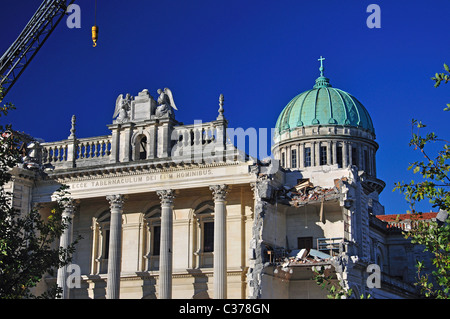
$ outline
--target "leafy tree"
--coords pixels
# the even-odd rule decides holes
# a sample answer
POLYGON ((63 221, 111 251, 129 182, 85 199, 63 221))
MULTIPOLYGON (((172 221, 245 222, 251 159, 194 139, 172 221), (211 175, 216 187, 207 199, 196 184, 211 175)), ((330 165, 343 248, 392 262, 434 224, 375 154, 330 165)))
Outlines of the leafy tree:
POLYGON ((338 281, 339 280, 334 279, 330 271, 325 266, 321 265, 313 267, 313 278, 320 287, 328 292, 327 297, 329 299, 346 299, 355 298, 364 299, 368 299, 372 298, 371 294, 356 296, 351 288, 346 288, 344 283, 342 279, 338 281))
MULTIPOLYGON (((12 194, 5 191, 4 187, 12 178, 10 172, 21 160, 19 149, 21 144, 20 135, 13 131, 10 125, 0 126, 0 256, 0 298, 5 299, 30 298, 54 298, 60 294, 61 288, 55 286, 41 296, 32 296, 30 288, 35 287, 45 273, 54 274, 55 270, 71 262, 71 258, 74 251, 77 240, 66 249, 55 246, 70 220, 62 217, 63 204, 69 199, 65 186, 61 188, 58 194, 58 199, 55 207, 48 218, 44 219, 35 208, 24 214, 12 207, 12 194)), ((0 107, 0 115, 6 116, 8 112, 14 108, 13 104, 7 103, 0 107)), ((0 86, 0 102, 2 99, 0 86)))
POLYGON ((327 297, 329 299, 346 299, 351 297, 353 293, 351 289, 345 289, 343 283, 335 280, 328 270, 322 265, 320 266, 313 267, 313 271, 314 275, 313 278, 320 287, 328 292, 327 297))
MULTIPOLYGON (((417 220, 414 228, 404 234, 406 238, 410 238, 412 243, 423 245, 425 250, 431 253, 434 269, 425 269, 424 261, 418 261, 417 265, 418 273, 418 279, 417 284, 425 297, 432 298, 450 298, 450 227, 448 223, 426 222, 419 220, 420 214, 415 211, 415 203, 428 199, 434 208, 444 211, 450 211, 450 144, 447 140, 441 139, 433 132, 423 133, 426 125, 420 121, 412 119, 412 137, 409 144, 422 154, 424 160, 413 162, 408 169, 421 176, 418 182, 412 180, 408 183, 396 183, 393 191, 398 190, 405 195, 405 199, 409 202, 413 216, 416 214, 417 220), (433 157, 429 150, 430 144, 442 143, 442 149, 433 157)), ((435 82, 434 87, 439 87, 441 83, 448 83, 450 79, 450 68, 444 63, 445 72, 437 73, 431 79, 435 82)), ((450 111, 450 104, 446 104, 444 111, 450 111)))

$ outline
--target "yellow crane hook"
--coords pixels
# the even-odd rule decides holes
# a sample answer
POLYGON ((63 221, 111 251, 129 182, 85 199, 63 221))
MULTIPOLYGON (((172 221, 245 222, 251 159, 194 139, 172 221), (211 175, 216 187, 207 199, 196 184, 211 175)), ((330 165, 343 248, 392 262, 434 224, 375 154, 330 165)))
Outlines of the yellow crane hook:
POLYGON ((94 26, 92 26, 92 35, 93 47, 95 47, 97 46, 98 32, 98 26, 96 24, 96 20, 97 4, 97 0, 95 2, 95 3, 94 22, 94 26))
POLYGON ((92 33, 93 47, 96 47, 97 43, 98 35, 98 26, 94 25, 92 28, 92 33))

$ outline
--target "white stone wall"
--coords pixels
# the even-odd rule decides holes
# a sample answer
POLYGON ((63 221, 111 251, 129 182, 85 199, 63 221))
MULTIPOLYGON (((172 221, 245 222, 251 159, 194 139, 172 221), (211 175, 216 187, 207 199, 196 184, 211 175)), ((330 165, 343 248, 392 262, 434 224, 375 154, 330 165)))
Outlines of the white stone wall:
MULTIPOLYGON (((212 298, 213 280, 213 268, 208 268, 193 269, 195 256, 193 250, 195 238, 193 232, 195 225, 193 210, 202 201, 211 200, 211 193, 209 189, 198 189, 190 191, 182 192, 175 198, 173 232, 173 298, 192 298, 195 294, 207 289, 206 293, 212 298)), ((144 234, 147 231, 143 220, 144 213, 151 207, 158 205, 159 201, 154 194, 131 195, 125 202, 122 227, 121 298, 143 298, 145 291, 157 297, 158 277, 158 271, 145 272, 144 249, 145 251, 144 234), (155 280, 141 279, 142 273, 153 276, 155 280)), ((249 186, 233 187, 227 198, 227 242, 228 298, 245 298, 247 294, 247 284, 242 279, 242 272, 248 265, 248 252, 253 222, 253 195, 249 186)), ((85 278, 93 278, 91 271, 94 257, 92 256, 94 233, 92 229, 93 219, 109 208, 105 199, 88 199, 81 202, 79 209, 74 218, 74 235, 81 234, 84 238, 80 242, 75 253, 73 263, 80 265, 82 274, 85 278)), ((82 289, 74 294, 80 296, 101 296, 100 288, 93 288, 101 286, 100 282, 88 286, 88 279, 83 285, 82 289), (92 289, 97 289, 97 294, 92 289)), ((105 277, 105 273, 96 276, 105 277)))

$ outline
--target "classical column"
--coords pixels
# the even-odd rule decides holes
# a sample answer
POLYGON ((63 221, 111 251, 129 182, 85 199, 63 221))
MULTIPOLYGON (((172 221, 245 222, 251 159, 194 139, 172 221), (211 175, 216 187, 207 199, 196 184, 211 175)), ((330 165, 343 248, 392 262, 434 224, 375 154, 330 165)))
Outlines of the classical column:
POLYGON ((303 141, 300 145, 298 153, 299 154, 298 158, 299 168, 301 169, 305 168, 305 144, 303 141))
POLYGON ((105 197, 109 201, 111 214, 110 221, 110 235, 108 263, 107 290, 106 298, 110 299, 119 299, 120 293, 120 282, 121 260, 122 226, 122 216, 124 200, 124 195, 109 195, 105 197))
POLYGON ((357 165, 358 167, 358 171, 363 169, 364 165, 363 160, 363 148, 362 144, 358 144, 357 147, 358 151, 358 155, 357 159, 358 163, 357 165))
MULTIPOLYGON (((337 141, 333 141, 332 144, 332 163, 333 165, 337 164, 337 151, 338 143, 337 141)), ((341 153, 342 155, 342 152, 341 153)))
POLYGON ((312 142, 311 145, 311 167, 314 167, 315 166, 315 162, 316 148, 316 142, 312 142))
POLYGON ((226 240, 226 200, 225 200, 228 190, 228 185, 214 185, 209 187, 213 194, 215 206, 214 211, 214 299, 227 299, 227 261, 226 257, 227 253, 226 240))
POLYGON ((292 168, 292 145, 290 145, 286 147, 286 151, 287 155, 286 161, 287 165, 285 165, 289 168, 292 168))
POLYGON ((315 143, 315 152, 316 166, 320 166, 321 164, 321 149, 322 143, 323 142, 319 141, 315 143))
POLYGON ((370 174, 370 175, 375 176, 375 172, 374 159, 374 150, 373 148, 369 148, 368 150, 369 156, 368 154, 369 158, 370 174))
MULTIPOLYGON (((70 244, 71 244, 73 235, 73 225, 72 221, 74 213, 74 203, 72 200, 68 200, 68 201, 64 203, 62 215, 63 220, 68 223, 62 234, 60 238, 60 247, 63 249, 67 249, 70 244)), ((58 268, 57 279, 57 283, 58 287, 62 288, 61 299, 69 299, 69 291, 70 293, 69 287, 67 287, 67 265, 58 268)))
POLYGON ((331 150, 332 145, 331 141, 328 141, 327 144, 327 156, 326 165, 331 165, 332 163, 332 148, 331 150))
POLYGON ((348 144, 345 140, 342 144, 342 164, 343 168, 347 168, 348 164, 349 160, 348 162, 348 144))
POLYGON ((372 172, 372 176, 376 177, 376 150, 374 149, 372 149, 372 154, 371 158, 372 162, 372 168, 373 168, 372 172))
POLYGON ((348 165, 350 166, 355 165, 357 164, 353 163, 353 152, 354 152, 352 144, 349 143, 348 146, 348 165))
POLYGON ((173 248, 173 201, 175 197, 175 192, 170 189, 168 190, 163 190, 157 191, 157 195, 160 197, 161 203, 161 223, 160 244, 159 279, 159 299, 172 299, 172 270, 173 248))

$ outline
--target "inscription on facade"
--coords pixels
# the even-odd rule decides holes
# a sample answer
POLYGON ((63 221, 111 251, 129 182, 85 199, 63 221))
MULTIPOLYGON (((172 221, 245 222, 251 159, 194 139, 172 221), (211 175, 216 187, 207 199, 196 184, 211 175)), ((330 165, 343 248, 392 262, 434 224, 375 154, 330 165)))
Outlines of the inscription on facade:
POLYGON ((87 181, 71 183, 68 183, 71 189, 82 189, 102 187, 121 185, 130 184, 136 184, 161 181, 182 179, 198 177, 205 177, 215 175, 211 169, 204 169, 202 170, 189 171, 175 172, 166 173, 150 174, 146 174, 138 176, 128 176, 124 177, 108 178, 91 181, 87 181))

